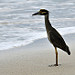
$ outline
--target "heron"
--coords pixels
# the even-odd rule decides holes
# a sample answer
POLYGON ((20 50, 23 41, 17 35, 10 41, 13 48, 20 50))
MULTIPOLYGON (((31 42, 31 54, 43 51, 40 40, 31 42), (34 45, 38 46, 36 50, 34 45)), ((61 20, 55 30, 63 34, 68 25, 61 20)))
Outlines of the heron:
POLYGON ((63 38, 57 30, 53 27, 52 26, 49 20, 49 11, 45 9, 39 9, 41 10, 31 15, 33 16, 36 15, 44 15, 45 17, 45 25, 47 33, 48 39, 53 45, 55 49, 56 59, 56 64, 53 66, 58 66, 58 53, 57 48, 59 48, 65 52, 69 55, 72 53, 70 52, 69 48, 65 42, 63 38))

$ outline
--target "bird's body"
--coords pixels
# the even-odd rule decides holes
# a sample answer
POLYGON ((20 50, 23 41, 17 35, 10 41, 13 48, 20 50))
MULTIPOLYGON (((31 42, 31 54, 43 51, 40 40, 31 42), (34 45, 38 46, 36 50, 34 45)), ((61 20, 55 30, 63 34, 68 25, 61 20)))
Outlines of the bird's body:
POLYGON ((66 50, 66 47, 68 47, 65 42, 61 35, 59 33, 56 29, 52 27, 49 21, 48 15, 45 15, 45 24, 48 37, 48 40, 52 43, 54 47, 57 47, 65 51, 69 54, 70 54, 69 50, 66 50))
POLYGON ((49 12, 47 10, 43 9, 41 10, 37 13, 36 13, 32 15, 37 15, 37 14, 46 16, 45 17, 45 25, 48 37, 48 40, 52 43, 55 48, 56 56, 56 66, 58 66, 58 55, 57 48, 59 48, 68 53, 69 56, 70 54, 69 47, 67 46, 64 40, 57 30, 51 26, 51 23, 49 21, 49 12))

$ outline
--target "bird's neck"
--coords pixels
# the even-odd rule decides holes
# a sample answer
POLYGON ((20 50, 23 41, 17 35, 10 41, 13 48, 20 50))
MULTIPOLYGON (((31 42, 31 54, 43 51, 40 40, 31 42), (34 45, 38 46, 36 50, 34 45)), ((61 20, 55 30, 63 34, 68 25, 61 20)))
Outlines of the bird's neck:
POLYGON ((45 24, 47 32, 49 32, 50 31, 52 27, 50 22, 49 21, 49 14, 45 15, 45 24))

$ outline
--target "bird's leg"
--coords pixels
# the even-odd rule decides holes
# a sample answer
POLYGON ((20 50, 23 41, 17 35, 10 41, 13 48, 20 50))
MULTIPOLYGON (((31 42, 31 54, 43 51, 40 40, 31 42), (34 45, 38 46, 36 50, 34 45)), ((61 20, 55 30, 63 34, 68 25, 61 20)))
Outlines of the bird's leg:
POLYGON ((56 46, 55 48, 56 58, 56 62, 55 66, 58 66, 58 54, 56 46))

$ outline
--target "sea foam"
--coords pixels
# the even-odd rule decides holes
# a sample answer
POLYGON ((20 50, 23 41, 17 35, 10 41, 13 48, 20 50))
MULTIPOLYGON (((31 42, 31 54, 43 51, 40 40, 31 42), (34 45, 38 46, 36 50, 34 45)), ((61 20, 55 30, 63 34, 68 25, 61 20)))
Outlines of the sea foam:
MULTIPOLYGON (((27 37, 26 39, 19 41, 13 41, 9 42, 8 40, 8 42, 4 42, 0 43, 0 50, 4 50, 15 47, 27 45, 35 41, 36 40, 44 38, 48 38, 47 37, 46 31, 42 31, 44 32, 37 32, 29 33, 28 39, 27 37)), ((73 33, 75 33, 75 27, 68 27, 64 28, 59 28, 57 29, 61 35, 65 35, 73 33)))

